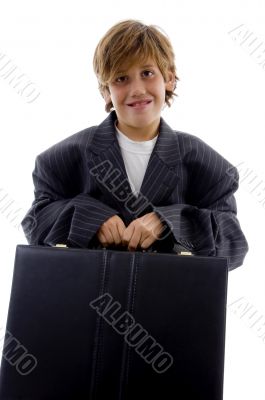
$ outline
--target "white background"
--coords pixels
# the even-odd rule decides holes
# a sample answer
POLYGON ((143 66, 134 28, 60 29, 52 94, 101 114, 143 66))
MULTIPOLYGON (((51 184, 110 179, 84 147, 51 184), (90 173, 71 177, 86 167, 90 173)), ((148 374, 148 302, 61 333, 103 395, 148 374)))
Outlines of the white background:
POLYGON ((178 95, 172 107, 163 112, 163 116, 172 128, 199 136, 235 165, 244 165, 244 170, 240 171, 241 183, 236 195, 240 223, 249 243, 250 249, 243 266, 229 273, 224 400, 265 399, 265 338, 260 336, 265 332, 265 289, 264 245, 265 205, 261 202, 262 196, 255 188, 257 182, 265 199, 264 141, 265 67, 259 64, 265 56, 260 50, 265 48, 265 4, 263 0, 235 1, 179 1, 105 1, 39 1, 17 1, 1 2, 0 15, 0 59, 3 53, 33 82, 40 95, 34 102, 28 103, 7 80, 0 76, 0 190, 0 232, 1 254, 0 281, 0 329, 5 326, 12 277, 15 248, 18 243, 26 243, 23 233, 4 211, 4 196, 12 202, 9 210, 20 210, 21 219, 33 202, 33 186, 31 176, 36 155, 60 140, 89 126, 100 123, 107 115, 104 110, 104 103, 97 89, 97 82, 92 69, 93 52, 98 41, 112 25, 123 19, 141 19, 145 24, 157 24, 168 34, 175 50, 177 70, 180 80, 177 91, 178 95), (256 40, 252 47, 242 44, 243 33, 239 34, 239 25, 256 40), (245 171, 251 172, 253 180, 244 178, 245 171), (260 49, 251 55, 257 44, 263 42, 260 49), (244 302, 241 308, 234 305, 244 302), (251 328, 256 319, 261 320, 251 328), (250 308, 252 313, 243 314, 250 308))

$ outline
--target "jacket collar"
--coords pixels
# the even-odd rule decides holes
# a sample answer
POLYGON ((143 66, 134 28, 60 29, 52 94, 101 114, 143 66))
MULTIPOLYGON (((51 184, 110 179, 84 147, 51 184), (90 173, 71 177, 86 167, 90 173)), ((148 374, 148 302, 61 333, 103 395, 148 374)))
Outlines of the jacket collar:
POLYGON ((159 135, 149 161, 142 185, 140 191, 141 195, 137 198, 132 194, 119 144, 116 136, 115 127, 116 113, 112 112, 95 130, 90 146, 91 154, 88 161, 89 168, 96 168, 98 180, 101 182, 101 190, 116 203, 116 208, 124 210, 124 202, 113 195, 112 191, 107 188, 103 183, 110 172, 110 170, 96 167, 107 160, 107 164, 111 166, 111 170, 118 170, 118 175, 115 179, 115 186, 122 189, 124 198, 129 198, 135 202, 135 207, 138 209, 145 204, 147 199, 155 206, 163 205, 167 202, 172 192, 179 184, 181 164, 178 136, 166 123, 162 118, 160 119, 159 135))
MULTIPOLYGON (((178 136, 164 120, 162 117, 160 120, 159 133, 151 158, 155 154, 166 164, 170 167, 174 167, 180 160, 180 151, 179 147, 178 136)), ((119 146, 118 141, 116 135, 115 126, 115 122, 117 119, 116 111, 112 111, 108 117, 96 128, 92 141, 91 145, 91 149, 95 154, 99 154, 105 151, 112 145, 119 146)))

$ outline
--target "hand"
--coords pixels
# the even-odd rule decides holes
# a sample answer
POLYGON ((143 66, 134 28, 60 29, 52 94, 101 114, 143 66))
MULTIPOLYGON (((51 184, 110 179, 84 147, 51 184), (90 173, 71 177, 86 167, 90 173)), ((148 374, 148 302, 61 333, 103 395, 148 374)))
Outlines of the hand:
POLYGON ((133 251, 139 246, 144 249, 148 248, 154 241, 156 241, 163 230, 163 225, 157 214, 155 212, 151 212, 131 222, 129 226, 123 231, 122 240, 122 244, 128 247, 128 250, 133 251))
POLYGON ((122 243, 122 237, 124 232, 126 228, 123 221, 122 220, 118 215, 114 215, 102 224, 97 233, 97 237, 101 244, 105 247, 112 244, 118 245, 122 243))

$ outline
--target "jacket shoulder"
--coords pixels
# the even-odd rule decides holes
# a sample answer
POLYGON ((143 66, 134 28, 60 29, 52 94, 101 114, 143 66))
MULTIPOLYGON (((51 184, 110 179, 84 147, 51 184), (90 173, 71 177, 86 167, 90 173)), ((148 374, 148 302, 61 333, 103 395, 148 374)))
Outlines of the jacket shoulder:
POLYGON ((188 155, 191 153, 195 154, 200 150, 204 148, 207 152, 219 154, 220 157, 222 157, 220 154, 204 141, 196 135, 181 131, 176 130, 173 132, 177 135, 179 143, 180 149, 183 155, 188 155))
POLYGON ((179 144, 180 152, 182 156, 183 164, 187 165, 193 176, 202 179, 210 179, 211 183, 220 181, 224 177, 229 176, 238 181, 238 172, 236 167, 212 147, 200 138, 190 133, 179 131, 174 131, 177 135, 179 144))
POLYGON ((203 162, 203 158, 208 155, 210 157, 214 157, 219 159, 226 163, 231 165, 229 161, 226 159, 216 150, 200 138, 197 136, 186 132, 178 131, 174 131, 177 135, 179 143, 180 150, 183 156, 186 157, 194 158, 203 162))

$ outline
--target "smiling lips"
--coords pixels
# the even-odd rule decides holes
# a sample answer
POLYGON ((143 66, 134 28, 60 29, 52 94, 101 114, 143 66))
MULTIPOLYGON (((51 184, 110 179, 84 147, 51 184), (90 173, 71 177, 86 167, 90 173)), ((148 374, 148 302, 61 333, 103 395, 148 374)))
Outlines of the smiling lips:
POLYGON ((144 108, 144 107, 152 102, 152 100, 146 99, 147 100, 136 101, 132 103, 128 104, 128 106, 135 108, 144 108))

